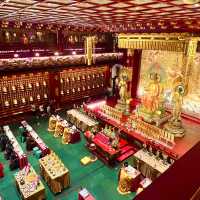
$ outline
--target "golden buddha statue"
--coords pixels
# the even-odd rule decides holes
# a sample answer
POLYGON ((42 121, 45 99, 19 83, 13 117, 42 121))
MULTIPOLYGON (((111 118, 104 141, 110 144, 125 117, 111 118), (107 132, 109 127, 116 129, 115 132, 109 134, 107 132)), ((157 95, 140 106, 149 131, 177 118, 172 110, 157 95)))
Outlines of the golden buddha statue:
POLYGON ((143 96, 141 99, 141 103, 136 110, 138 116, 142 117, 144 120, 145 121, 150 123, 155 122, 158 126, 161 121, 163 121, 163 122, 168 120, 169 117, 166 115, 164 107, 163 88, 161 84, 161 79, 159 74, 155 73, 151 73, 149 76, 150 81, 148 85, 146 86, 144 95, 143 96))
POLYGON ((130 100, 130 94, 128 92, 128 84, 127 84, 130 79, 130 75, 129 71, 130 72, 128 68, 123 67, 123 68, 120 69, 119 80, 118 84, 117 84, 119 88, 119 93, 120 99, 118 101, 117 105, 114 107, 119 111, 124 112, 124 114, 130 114, 125 112, 130 109, 127 108, 129 108, 130 100))
POLYGON ((128 75, 127 75, 125 70, 122 70, 120 74, 120 80, 118 84, 119 90, 120 100, 125 103, 127 99, 128 95, 127 94, 127 83, 128 75))
POLYGON ((152 112, 152 113, 159 109, 160 103, 160 99, 162 90, 160 84, 160 78, 159 74, 155 73, 151 73, 149 77, 150 79, 150 81, 148 85, 145 89, 145 95, 142 97, 141 102, 143 106, 147 112, 152 112))
POLYGON ((181 117, 181 113, 183 101, 183 97, 186 95, 186 91, 182 76, 179 76, 175 78, 173 82, 172 98, 171 100, 173 108, 172 111, 172 116, 168 123, 165 125, 165 129, 170 133, 174 134, 175 137, 183 137, 184 135, 184 129, 182 126, 181 117))
POLYGON ((173 106, 172 117, 171 121, 177 122, 181 120, 181 112, 183 101, 183 97, 185 92, 184 90, 184 86, 180 84, 181 85, 179 85, 175 87, 173 92, 172 93, 172 102, 173 106))

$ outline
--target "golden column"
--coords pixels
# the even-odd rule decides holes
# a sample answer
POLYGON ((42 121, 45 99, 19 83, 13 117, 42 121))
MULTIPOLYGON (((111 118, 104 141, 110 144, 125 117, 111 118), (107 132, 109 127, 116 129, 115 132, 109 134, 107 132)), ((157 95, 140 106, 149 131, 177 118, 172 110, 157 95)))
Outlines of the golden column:
POLYGON ((95 36, 88 36, 87 38, 86 36, 85 45, 85 62, 89 65, 90 65, 95 62, 95 57, 93 57, 93 55, 95 52, 95 36))
POLYGON ((195 55, 196 55, 197 45, 199 38, 194 38, 194 37, 192 38, 188 38, 188 40, 185 51, 185 55, 183 63, 183 67, 182 71, 184 78, 184 83, 187 90, 190 88, 188 88, 190 79, 191 71, 193 66, 195 55))

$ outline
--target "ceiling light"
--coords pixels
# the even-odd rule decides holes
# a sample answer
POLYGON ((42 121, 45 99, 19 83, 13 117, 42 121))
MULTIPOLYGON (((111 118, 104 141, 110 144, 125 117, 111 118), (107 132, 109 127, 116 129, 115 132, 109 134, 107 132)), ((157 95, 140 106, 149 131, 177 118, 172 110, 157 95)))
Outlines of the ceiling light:
POLYGON ((54 54, 55 56, 59 56, 59 52, 55 52, 54 54))
POLYGON ((72 55, 76 55, 76 51, 72 51, 72 55))
POLYGON ((38 57, 41 55, 39 53, 35 53, 35 56, 38 57))
POLYGON ((18 58, 19 56, 19 54, 14 54, 14 58, 18 58))

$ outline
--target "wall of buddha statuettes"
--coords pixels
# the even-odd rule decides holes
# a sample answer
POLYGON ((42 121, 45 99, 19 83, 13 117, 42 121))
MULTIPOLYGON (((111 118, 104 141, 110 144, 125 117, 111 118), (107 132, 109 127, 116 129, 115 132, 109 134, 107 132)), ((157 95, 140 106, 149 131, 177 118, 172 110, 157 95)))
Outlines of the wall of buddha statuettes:
POLYGON ((43 102, 48 100, 49 93, 48 88, 48 72, 44 72, 46 73, 41 73, 31 74, 33 73, 18 75, 17 77, 16 75, 10 76, 5 76, 1 79, 0 84, 0 94, 1 106, 2 110, 5 109, 11 109, 16 107, 25 106, 33 104, 33 102, 37 101, 39 102, 43 102))
MULTIPOLYGON (((37 72, 35 73, 29 73, 17 75, 3 76, 0 80, 0 113, 8 113, 13 111, 17 112, 18 111, 24 112, 26 109, 24 108, 30 109, 32 104, 39 105, 48 103, 51 99, 50 95, 50 91, 54 89, 50 84, 50 72, 37 72)), ((60 98, 62 103, 68 102, 72 100, 81 99, 87 96, 93 96, 101 94, 105 91, 107 81, 106 80, 106 72, 109 68, 107 66, 99 67, 83 67, 72 69, 63 70, 57 72, 57 77, 61 77, 58 81, 60 89, 60 98)))
MULTIPOLYGON (((77 69, 72 71, 68 70, 64 70, 60 75, 61 76, 60 80, 61 86, 61 95, 64 96, 66 95, 66 98, 72 98, 74 94, 76 96, 83 95, 91 95, 95 94, 101 90, 106 86, 105 72, 106 72, 107 67, 94 68, 92 67, 93 68, 81 69, 77 69)), ((63 100, 65 100, 64 97, 63 100)))

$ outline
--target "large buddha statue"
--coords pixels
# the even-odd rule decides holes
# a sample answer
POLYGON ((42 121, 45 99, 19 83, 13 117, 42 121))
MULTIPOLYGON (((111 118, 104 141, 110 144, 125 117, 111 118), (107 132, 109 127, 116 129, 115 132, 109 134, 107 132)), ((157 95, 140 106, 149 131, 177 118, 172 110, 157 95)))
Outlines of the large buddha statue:
POLYGON ((155 73, 151 73, 149 76, 150 81, 149 82, 148 86, 145 89, 145 93, 141 100, 142 104, 146 111, 151 112, 153 113, 159 109, 161 96, 162 90, 160 83, 160 78, 159 74, 155 73))
POLYGON ((159 120, 164 117, 165 111, 163 106, 164 102, 163 93, 163 88, 161 84, 160 74, 154 72, 149 75, 149 82, 147 86, 145 88, 144 94, 141 99, 141 104, 138 108, 137 111, 139 116, 143 117, 144 120, 148 122, 156 121, 159 120))

